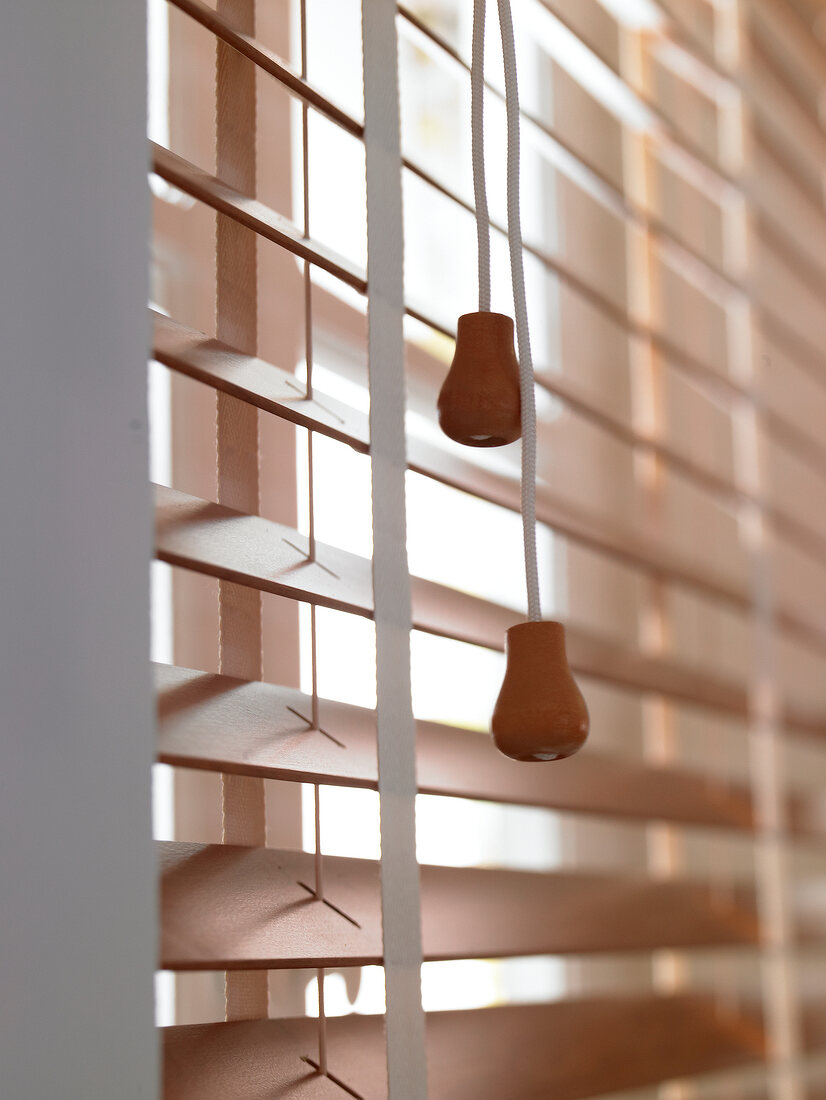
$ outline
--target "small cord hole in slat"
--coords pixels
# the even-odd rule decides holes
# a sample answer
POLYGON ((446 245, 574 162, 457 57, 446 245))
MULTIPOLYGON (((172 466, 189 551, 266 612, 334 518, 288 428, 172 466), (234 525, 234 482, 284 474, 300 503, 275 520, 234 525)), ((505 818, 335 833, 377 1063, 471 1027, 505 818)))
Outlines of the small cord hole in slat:
MULTIPOLYGON (((340 580, 340 576, 328 567, 316 559, 312 559, 313 563, 326 572, 335 579, 340 580)), ((310 560, 309 556, 303 550, 288 539, 284 538, 283 541, 289 546, 310 560)))
POLYGON ((297 884, 313 896, 313 898, 321 901, 335 912, 357 928, 361 929, 361 924, 333 903, 326 898, 319 899, 315 889, 297 879, 297 884))
POLYGON ((339 740, 334 736, 319 726, 314 725, 312 721, 290 706, 287 706, 286 709, 297 717, 308 724, 308 730, 315 730, 323 735, 340 747, 346 749, 346 744, 339 740))
POLYGON ((314 404, 328 415, 343 425, 347 422, 335 412, 327 407, 315 397, 310 400, 313 400, 314 404))
MULTIPOLYGON (((364 1100, 363 1096, 357 1092, 328 1070, 325 1076, 349 1095, 359 1100, 364 1100)), ((301 1056, 301 1060, 312 1067, 317 1073, 321 1072, 318 1062, 308 1056, 301 1056)))

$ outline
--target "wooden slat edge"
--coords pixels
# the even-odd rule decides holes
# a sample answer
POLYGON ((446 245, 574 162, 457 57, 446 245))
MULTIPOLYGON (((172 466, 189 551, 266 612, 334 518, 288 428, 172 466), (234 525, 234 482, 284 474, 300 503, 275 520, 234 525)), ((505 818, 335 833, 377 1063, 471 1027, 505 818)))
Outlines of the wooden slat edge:
MULTIPOLYGON (((760 1020, 721 1009, 709 998, 698 996, 642 996, 565 999, 553 1004, 497 1007, 426 1015, 430 1095, 451 1100, 502 1100, 506 1097, 553 1097, 557 1100, 573 1100, 758 1062, 766 1051, 760 1020)), ((302 1058, 316 1059, 316 1020, 293 1019, 164 1028, 164 1100, 247 1100, 250 1095, 266 1095, 277 1081, 285 1098, 314 1097, 302 1058)), ((354 1095, 375 1100, 386 1098, 383 1017, 347 1016, 327 1020, 331 1074, 354 1095)))
MULTIPOLYGON (((754 895, 747 887, 727 892, 701 882, 645 879, 576 871, 534 872, 422 865, 421 874, 423 952, 427 961, 575 953, 652 951, 656 949, 757 945, 759 935, 754 895)), ((159 846, 161 871, 161 966, 171 970, 208 970, 356 966, 382 962, 381 906, 378 861, 324 856, 325 900, 316 899, 312 889, 314 853, 163 841, 159 846)))
POLYGON ((169 368, 297 425, 308 428, 347 444, 362 452, 369 451, 369 430, 366 416, 335 399, 315 391, 312 398, 306 397, 304 388, 291 373, 256 357, 245 354, 232 347, 150 309, 149 313, 153 328, 153 357, 169 368))
POLYGON ((323 114, 353 136, 363 138, 364 127, 360 122, 336 106, 290 67, 284 60, 252 36, 241 32, 214 10, 200 0, 170 0, 171 3, 247 58, 279 82, 293 94, 323 114))
MULTIPOLYGON (((305 538, 293 530, 260 517, 245 515, 168 487, 156 486, 156 555, 160 560, 265 591, 367 616, 372 614, 372 585, 370 561, 319 543, 314 562, 308 560, 305 538)), ((677 662, 648 657, 606 641, 587 631, 569 624, 566 631, 570 664, 575 671, 633 690, 657 692, 694 704, 744 716, 749 712, 745 686, 711 677, 677 662)), ((517 612, 429 581, 412 577, 414 625, 423 631, 495 649, 503 649, 506 630, 521 620, 517 612)))
MULTIPOLYGON (((150 309, 153 326, 153 354, 159 363, 305 428, 309 428, 365 452, 369 450, 369 434, 366 416, 330 397, 318 393, 308 400, 290 372, 243 353, 150 309)), ((635 568, 648 570, 658 577, 697 589, 712 597, 724 600, 744 612, 752 607, 747 588, 684 559, 666 547, 615 528, 571 505, 540 482, 537 488, 537 518, 560 533, 635 568)), ((520 508, 519 479, 485 469, 430 444, 413 439, 408 442, 410 469, 517 512, 520 508)), ((780 608, 777 621, 788 632, 821 649, 826 649, 826 632, 780 608)), ((576 410, 585 405, 578 395, 571 398, 569 383, 549 387, 576 410)))
POLYGON ((364 272, 348 260, 322 245, 303 236, 299 228, 256 199, 246 196, 182 157, 155 143, 150 143, 152 170, 172 185, 296 255, 320 267, 362 293, 366 291, 366 277, 364 272))
MULTIPOLYGON (((295 254, 321 267, 363 293, 366 289, 366 274, 349 261, 321 245, 304 237, 297 227, 257 200, 241 194, 213 176, 161 146, 152 143, 152 169, 170 183, 295 254)), ((766 508, 767 512, 787 535, 812 554, 821 554, 826 546, 826 539, 777 508, 766 508)), ((698 467, 687 459, 679 458, 679 468, 689 476, 699 479, 706 487, 729 498, 743 495, 734 487, 698 467)), ((682 368, 707 380, 710 374, 707 368, 701 368, 659 334, 652 333, 658 344, 682 368)), ((441 330, 438 322, 416 310, 409 309, 410 316, 417 316, 426 324, 441 330)), ((632 332, 635 328, 621 310, 621 322, 632 332)), ((717 376, 717 383, 738 389, 730 380, 717 376)), ((660 446, 670 461, 675 462, 679 456, 660 446)), ((553 262, 553 266, 562 278, 564 265, 553 262)), ((652 447, 651 440, 640 439, 640 445, 652 447)), ((785 425, 786 440, 792 429, 785 425)), ((550 258, 543 256, 543 262, 551 263, 550 258)))
MULTIPOLYGON (((315 560, 308 560, 307 539, 292 529, 257 516, 250 516, 164 486, 156 486, 156 557, 168 563, 269 592, 369 617, 372 613, 372 582, 370 561, 319 542, 315 560)), ((723 680, 673 660, 647 657, 569 623, 566 629, 569 662, 574 671, 631 690, 663 694, 687 703, 745 717, 749 712, 746 685, 723 680)), ((423 631, 501 651, 506 630, 522 619, 516 611, 417 577, 411 578, 414 625, 423 631)), ((826 716, 788 704, 783 715, 787 728, 806 733, 826 733, 826 716)))
POLYGON ((826 1046, 826 1001, 811 1001, 803 1000, 800 1008, 801 1022, 802 1044, 807 1054, 812 1054, 822 1051, 826 1046))
MULTIPOLYGON (((154 665, 159 705, 158 759, 166 764, 301 782, 317 782, 376 789, 375 712, 322 698, 319 703, 321 733, 311 728, 311 698, 296 690, 164 665, 154 665)), ((753 813, 748 790, 700 774, 653 767, 588 751, 548 768, 528 768, 499 754, 486 734, 421 720, 417 724, 418 781, 420 792, 623 817, 632 820, 667 820, 690 825, 752 829, 753 813)))

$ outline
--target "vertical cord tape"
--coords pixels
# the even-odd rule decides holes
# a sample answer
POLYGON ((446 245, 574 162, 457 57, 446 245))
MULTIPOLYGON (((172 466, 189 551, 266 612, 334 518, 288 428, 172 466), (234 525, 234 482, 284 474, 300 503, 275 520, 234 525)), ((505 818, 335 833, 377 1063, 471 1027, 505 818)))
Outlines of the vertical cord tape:
POLYGON ((539 621, 541 617, 536 538, 536 417, 534 379, 528 322, 523 257, 520 204, 520 117, 514 35, 510 0, 498 0, 505 80, 507 125, 507 190, 508 234, 520 373, 522 441, 521 508, 529 621, 539 621))

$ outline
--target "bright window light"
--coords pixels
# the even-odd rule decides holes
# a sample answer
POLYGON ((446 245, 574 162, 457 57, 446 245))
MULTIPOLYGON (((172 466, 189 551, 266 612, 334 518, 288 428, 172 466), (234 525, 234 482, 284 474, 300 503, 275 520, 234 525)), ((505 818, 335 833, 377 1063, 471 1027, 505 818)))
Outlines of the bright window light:
MULTIPOLYGON (((320 786, 321 850, 326 855, 379 860, 380 854, 379 796, 376 791, 354 788, 326 786, 320 786)), ((315 851, 314 823, 314 787, 306 783, 302 788, 302 827, 303 847, 305 851, 315 851)))
MULTIPOLYGON (((350 1002, 344 977, 339 973, 329 973, 325 975, 324 982, 325 1016, 332 1017, 348 1015, 352 1013, 363 1015, 379 1015, 385 1012, 385 996, 384 969, 379 966, 367 966, 361 968, 360 982, 357 995, 354 1001, 350 1002)), ((317 981, 314 977, 308 983, 305 990, 305 1011, 307 1016, 317 1018, 319 1014, 317 981)))
POLYGON ((417 799, 417 856, 420 862, 452 866, 473 866, 500 865, 522 870, 543 871, 555 868, 560 864, 559 817, 550 810, 484 802, 443 796, 419 795, 417 799))

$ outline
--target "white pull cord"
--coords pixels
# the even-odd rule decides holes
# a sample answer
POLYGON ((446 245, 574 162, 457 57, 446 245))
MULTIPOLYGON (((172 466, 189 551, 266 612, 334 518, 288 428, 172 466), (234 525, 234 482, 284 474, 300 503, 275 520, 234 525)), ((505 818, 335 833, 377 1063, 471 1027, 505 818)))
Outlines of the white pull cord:
POLYGON ((536 418, 534 379, 527 312, 523 257, 520 205, 520 117, 514 36, 510 0, 498 0, 505 80, 507 125, 507 187, 508 233, 520 373, 522 439, 521 506, 529 621, 539 621, 541 616, 536 539, 536 418))
POLYGON ((478 278, 479 312, 489 312, 491 307, 490 223, 486 191, 484 148, 484 56, 486 9, 486 0, 474 0, 471 75, 471 123, 473 179, 478 250, 478 278))
MULTIPOLYGON (((520 374, 522 444, 521 489, 521 509, 529 621, 539 621, 541 614, 536 538, 536 420, 534 379, 528 322, 523 260, 520 206, 520 118, 515 47, 510 0, 498 0, 504 69, 507 124, 507 188, 508 234, 520 374)), ((490 311, 491 293, 490 226, 486 192, 484 151, 484 51, 486 0, 474 0, 471 78, 472 159, 478 250, 479 311, 490 311)))

